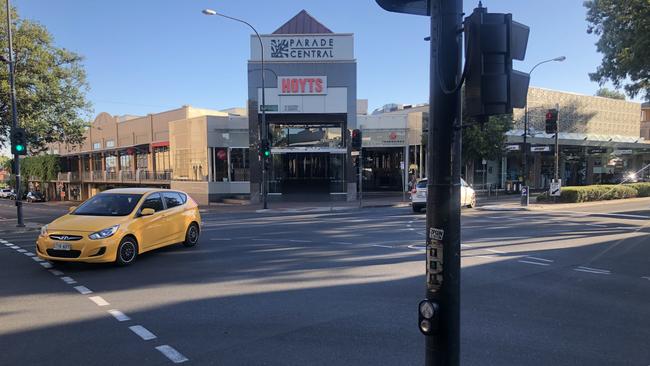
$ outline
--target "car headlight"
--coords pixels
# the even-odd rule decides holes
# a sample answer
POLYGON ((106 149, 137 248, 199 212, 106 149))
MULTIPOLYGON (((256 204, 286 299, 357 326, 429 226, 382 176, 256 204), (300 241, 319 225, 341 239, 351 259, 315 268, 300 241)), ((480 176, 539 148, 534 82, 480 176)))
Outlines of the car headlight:
POLYGON ((45 226, 41 227, 40 232, 40 236, 47 236, 48 232, 47 229, 47 225, 43 225, 45 226))
POLYGON ((90 239, 95 240, 102 239, 110 237, 116 233, 119 227, 119 225, 115 225, 115 226, 110 227, 91 234, 89 236, 90 239))

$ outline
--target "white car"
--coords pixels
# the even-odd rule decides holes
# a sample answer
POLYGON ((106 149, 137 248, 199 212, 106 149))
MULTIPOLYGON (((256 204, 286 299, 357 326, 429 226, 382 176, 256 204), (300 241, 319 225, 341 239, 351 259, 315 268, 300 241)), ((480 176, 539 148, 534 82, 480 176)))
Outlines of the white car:
MULTIPOLYGON (((414 212, 420 212, 426 208, 427 194, 427 179, 423 179, 417 183, 415 189, 411 193, 411 205, 414 212)), ((476 206, 476 193, 461 177, 461 206, 466 206, 471 208, 476 206)))
POLYGON ((0 192, 0 198, 8 198, 10 197, 13 190, 11 189, 1 189, 0 192))

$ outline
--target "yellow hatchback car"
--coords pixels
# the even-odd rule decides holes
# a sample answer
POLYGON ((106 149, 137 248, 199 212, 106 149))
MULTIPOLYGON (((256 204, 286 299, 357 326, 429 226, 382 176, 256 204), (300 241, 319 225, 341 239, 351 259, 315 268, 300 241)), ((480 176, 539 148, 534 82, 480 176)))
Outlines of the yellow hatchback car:
POLYGON ((72 207, 69 213, 44 226, 37 240, 37 253, 40 258, 52 261, 113 262, 119 265, 127 265, 133 263, 138 254, 172 244, 181 243, 188 247, 195 246, 199 240, 201 218, 197 204, 184 192, 165 189, 137 188, 124 188, 107 190, 87 200, 78 207, 72 207))

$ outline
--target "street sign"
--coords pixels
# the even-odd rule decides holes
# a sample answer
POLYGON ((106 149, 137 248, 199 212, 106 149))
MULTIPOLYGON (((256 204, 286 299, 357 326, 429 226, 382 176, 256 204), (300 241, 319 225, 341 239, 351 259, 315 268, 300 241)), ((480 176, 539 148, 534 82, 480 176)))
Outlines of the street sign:
POLYGON ((401 161, 400 164, 400 169, 403 170, 405 169, 405 166, 404 161, 401 161))
POLYGON ((561 194, 561 180, 559 181, 555 181, 551 182, 550 187, 550 196, 555 197, 559 197, 561 194))
POLYGON ((519 151, 520 149, 520 145, 506 145, 506 151, 519 151))
POLYGON ((260 107, 260 111, 271 112, 277 112, 278 110, 278 105, 261 105, 260 107))
POLYGON ((351 151, 351 156, 359 156, 360 152, 358 151, 351 151))
POLYGON ((550 147, 548 146, 531 146, 531 152, 548 152, 550 151, 550 147))

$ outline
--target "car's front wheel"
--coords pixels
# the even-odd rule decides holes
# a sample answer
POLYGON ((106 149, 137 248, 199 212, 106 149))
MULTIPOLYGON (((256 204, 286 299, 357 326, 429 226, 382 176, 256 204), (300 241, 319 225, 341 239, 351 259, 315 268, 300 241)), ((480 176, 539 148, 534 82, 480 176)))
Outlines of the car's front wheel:
POLYGON ((468 208, 472 208, 476 207, 476 195, 473 195, 471 200, 469 204, 467 206, 468 208))
POLYGON ((115 263, 120 266, 125 266, 130 264, 134 262, 137 256, 138 252, 138 245, 136 241, 133 237, 127 236, 121 241, 117 249, 116 259, 115 263))
POLYGON ((187 247, 192 247, 196 245, 198 243, 200 232, 198 225, 195 223, 191 223, 188 228, 186 232, 185 240, 182 244, 187 247))

